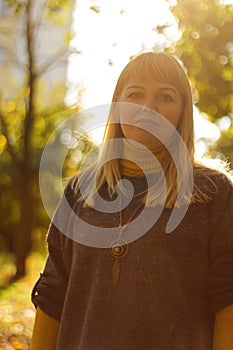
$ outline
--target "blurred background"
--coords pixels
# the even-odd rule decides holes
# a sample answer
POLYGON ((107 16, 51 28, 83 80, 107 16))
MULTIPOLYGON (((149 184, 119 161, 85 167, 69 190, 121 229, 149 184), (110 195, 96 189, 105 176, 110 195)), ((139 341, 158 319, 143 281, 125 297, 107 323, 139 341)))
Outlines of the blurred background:
MULTIPOLYGON (((0 218, 0 349, 28 349, 33 321, 34 311, 30 301, 30 290, 44 263, 46 252, 45 236, 49 223, 49 219, 42 202, 39 189, 39 171, 42 152, 49 139, 58 155, 64 148, 68 150, 72 140, 71 131, 68 126, 56 139, 50 137, 59 124, 71 115, 88 109, 96 105, 110 103, 117 78, 122 69, 132 56, 143 50, 167 51, 177 56, 186 69, 192 85, 195 108, 195 123, 196 145, 198 156, 206 155, 228 160, 231 167, 233 166, 233 1, 221 0, 139 0, 69 0, 0 0, 0 218)), ((103 127, 91 133, 81 134, 91 116, 87 113, 83 113, 76 128, 80 128, 81 142, 68 152, 62 168, 64 178, 71 176, 77 172, 83 158, 91 149, 98 153, 97 145, 101 140, 103 127)), ((60 194, 53 174, 48 169, 46 176, 48 183, 48 197, 51 185, 60 194)), ((55 161, 53 167, 57 166, 55 161)))

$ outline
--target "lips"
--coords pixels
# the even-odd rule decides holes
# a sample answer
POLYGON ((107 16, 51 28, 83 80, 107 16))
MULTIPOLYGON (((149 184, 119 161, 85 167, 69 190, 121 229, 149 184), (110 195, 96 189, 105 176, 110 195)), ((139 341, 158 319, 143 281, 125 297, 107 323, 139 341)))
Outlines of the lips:
POLYGON ((134 122, 135 125, 139 125, 137 124, 144 125, 159 126, 162 124, 160 123, 156 120, 147 119, 143 118, 144 119, 140 118, 142 119, 138 119, 135 121, 134 122))
POLYGON ((148 132, 153 133, 155 132, 152 132, 156 130, 157 131, 157 133, 160 128, 160 125, 157 123, 153 121, 144 120, 140 120, 136 122, 135 121, 134 126, 135 126, 140 128, 148 132))

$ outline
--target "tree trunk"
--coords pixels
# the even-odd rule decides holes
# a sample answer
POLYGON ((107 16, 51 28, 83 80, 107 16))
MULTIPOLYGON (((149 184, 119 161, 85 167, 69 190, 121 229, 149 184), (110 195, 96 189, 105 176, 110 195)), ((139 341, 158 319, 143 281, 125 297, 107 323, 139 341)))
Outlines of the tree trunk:
POLYGON ((31 237, 33 222, 33 209, 32 186, 32 178, 31 173, 26 164, 24 164, 25 167, 21 169, 20 179, 19 184, 20 182, 20 193, 21 215, 19 224, 18 229, 16 233, 16 273, 14 279, 18 279, 26 275, 26 259, 31 250, 32 245, 32 241, 31 237))
POLYGON ((33 221, 33 201, 32 192, 33 178, 32 166, 31 137, 33 129, 34 116, 35 88, 36 78, 34 56, 35 55, 34 30, 32 15, 33 0, 28 0, 27 2, 25 16, 26 14, 26 43, 28 58, 28 76, 26 85, 29 90, 29 94, 25 99, 25 107, 26 113, 24 123, 23 146, 23 157, 22 162, 19 168, 19 182, 21 215, 19 225, 19 229, 16 235, 16 269, 15 280, 25 275, 26 271, 25 262, 26 264, 26 259, 31 249, 31 237, 33 221))

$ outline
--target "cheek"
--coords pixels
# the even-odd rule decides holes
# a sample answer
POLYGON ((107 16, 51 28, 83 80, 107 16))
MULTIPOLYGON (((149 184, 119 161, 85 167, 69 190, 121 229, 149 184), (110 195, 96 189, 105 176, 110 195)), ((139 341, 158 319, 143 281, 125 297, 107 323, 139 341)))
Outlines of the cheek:
POLYGON ((162 110, 162 107, 160 112, 163 117, 167 120, 176 128, 177 128, 180 122, 182 114, 182 110, 181 106, 165 106, 162 110))

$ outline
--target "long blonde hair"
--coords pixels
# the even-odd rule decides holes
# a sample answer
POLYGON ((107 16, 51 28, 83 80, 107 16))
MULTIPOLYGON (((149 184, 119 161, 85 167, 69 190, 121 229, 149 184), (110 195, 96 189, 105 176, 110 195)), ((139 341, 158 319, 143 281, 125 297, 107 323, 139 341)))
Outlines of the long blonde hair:
MULTIPOLYGON (((110 197, 116 193, 116 185, 121 178, 120 163, 120 159, 112 157, 110 161, 104 162, 111 151, 114 155, 114 150, 105 142, 114 139, 121 139, 123 135, 120 124, 115 123, 114 106, 118 99, 125 85, 131 77, 140 77, 144 79, 154 79, 160 82, 165 82, 175 87, 180 94, 183 105, 183 109, 180 121, 177 130, 185 144, 194 173, 194 179, 204 176, 209 179, 209 184, 212 184, 212 190, 215 189, 214 183, 210 176, 216 171, 195 162, 194 151, 193 105, 191 88, 188 78, 184 69, 175 57, 169 54, 160 52, 144 52, 132 58, 122 71, 118 79, 112 99, 113 106, 110 110, 108 120, 105 128, 103 149, 100 155, 102 167, 98 168, 98 161, 90 168, 79 175, 79 183, 83 179, 87 180, 86 195, 89 203, 93 203, 96 192, 106 183, 110 197), (96 181, 89 186, 88 181, 96 175, 96 181)), ((185 186, 181 185, 179 189, 180 199, 180 204, 177 200, 178 189, 177 186, 177 168, 168 150, 164 147, 163 152, 164 152, 162 168, 164 172, 166 180, 167 190, 165 205, 168 208, 172 208, 175 204, 182 205, 186 199, 185 186)), ((191 198, 191 202, 205 202, 209 200, 210 186, 208 185, 203 187, 198 181, 194 181, 193 186, 193 192, 191 198)), ((177 149, 180 165, 184 170, 184 181, 186 175, 190 177, 190 174, 185 173, 186 159, 181 149, 177 149)), ((150 206, 154 206, 159 204, 160 193, 155 193, 149 200, 145 198, 145 202, 150 206)))

